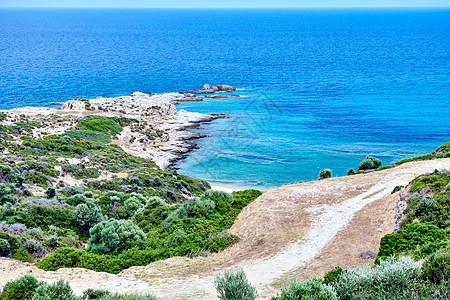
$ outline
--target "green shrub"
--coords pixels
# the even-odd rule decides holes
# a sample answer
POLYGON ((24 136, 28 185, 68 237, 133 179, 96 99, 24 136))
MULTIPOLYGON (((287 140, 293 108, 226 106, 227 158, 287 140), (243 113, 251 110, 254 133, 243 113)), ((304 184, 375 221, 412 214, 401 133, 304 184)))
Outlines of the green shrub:
POLYGON ((0 295, 0 300, 8 300, 12 299, 19 300, 31 300, 35 292, 39 285, 39 283, 37 279, 31 275, 28 274, 13 281, 8 282, 4 287, 2 292, 0 295))
POLYGON ((0 205, 0 221, 6 220, 6 218, 14 215, 15 211, 15 207, 13 204, 9 203, 4 203, 6 204, 0 205))
POLYGON ((239 209, 241 210, 257 198, 263 194, 263 192, 256 190, 250 189, 252 190, 237 191, 232 193, 234 200, 233 205, 232 203, 233 208, 239 209))
POLYGON ((13 259, 14 259, 25 262, 26 261, 30 260, 30 255, 27 249, 21 247, 16 250, 13 255, 13 259))
POLYGON ((87 197, 82 194, 76 194, 66 199, 67 204, 71 205, 72 206, 76 206, 80 204, 83 204, 87 202, 87 197))
POLYGON ((66 132, 62 134, 75 140, 83 140, 101 143, 106 144, 111 142, 111 141, 110 137, 106 134, 99 132, 89 130, 77 129, 79 130, 67 131, 66 132))
POLYGON ((414 212, 416 216, 420 217, 421 216, 425 216, 433 212, 437 209, 437 204, 435 200, 430 196, 426 196, 421 199, 415 208, 414 212))
POLYGON ((172 214, 173 217, 177 217, 181 219, 188 218, 200 218, 205 217, 213 213, 216 207, 216 205, 212 200, 203 198, 201 199, 196 198, 192 198, 187 201, 175 211, 172 214))
POLYGON ((343 300, 352 299, 390 299, 390 297, 386 298, 386 295, 393 294, 406 289, 413 285, 420 274, 420 265, 405 257, 398 260, 391 257, 387 259, 380 261, 379 265, 372 269, 366 268, 362 269, 360 268, 344 271, 332 285, 336 290, 338 298, 343 300))
POLYGON ((11 236, 6 233, 0 232, 0 240, 4 240, 8 242, 9 247, 4 244, 3 248, 8 248, 10 253, 14 254, 17 250, 19 247, 17 240, 15 237, 11 236))
POLYGON ((146 239, 146 235, 139 227, 128 220, 121 220, 111 219, 106 221, 101 222, 93 227, 90 231, 89 245, 87 250, 93 253, 102 254, 109 254, 114 255, 138 245, 142 245, 146 239))
POLYGON ((323 169, 325 170, 321 170, 319 174, 319 179, 324 179, 333 177, 332 176, 332 171, 329 169, 323 169))
POLYGON ((92 131, 103 133, 108 135, 113 136, 121 132, 123 129, 114 119, 110 118, 103 117, 97 116, 90 116, 84 119, 83 119, 78 122, 77 127, 92 131))
POLYGON ((233 203, 234 203, 234 197, 230 194, 223 191, 208 190, 205 193, 201 198, 202 201, 208 200, 212 201, 215 205, 216 210, 221 214, 225 214, 229 212, 233 203))
POLYGON ((239 241, 239 237, 236 236, 230 233, 223 233, 225 234, 220 234, 215 236, 212 238, 208 239, 208 240, 206 244, 207 249, 212 252, 218 252, 223 250, 239 241))
POLYGON ((347 175, 355 175, 356 173, 356 171, 352 168, 347 171, 347 175))
POLYGON ((75 178, 80 179, 98 178, 100 175, 98 169, 94 168, 87 168, 83 165, 66 164, 62 166, 62 170, 65 172, 71 173, 75 178))
POLYGON ((108 294, 98 299, 103 300, 157 300, 158 298, 153 295, 149 294, 119 294, 115 293, 117 294, 108 294))
POLYGON ((329 284, 336 281, 338 278, 345 270, 339 267, 335 267, 335 269, 328 272, 324 275, 323 283, 325 284, 329 284))
POLYGON ((54 187, 50 187, 46 190, 45 194, 46 193, 47 198, 54 198, 56 195, 56 189, 54 187))
POLYGON ((380 160, 374 157, 367 156, 363 161, 362 160, 358 167, 358 170, 362 170, 375 169, 379 168, 381 165, 382 164, 380 160))
POLYGON ((422 270, 422 275, 425 280, 428 280, 436 284, 440 284, 446 281, 450 280, 450 251, 443 251, 441 252, 434 253, 423 263, 422 270))
POLYGON ((75 221, 79 223, 81 227, 85 228, 87 230, 99 223, 104 221, 104 217, 102 213, 100 208, 91 201, 87 201, 87 204, 79 204, 76 208, 74 213, 74 217, 75 221))
POLYGON ((412 250, 414 250, 419 245, 424 245, 428 243, 432 243, 444 239, 446 235, 445 231, 432 224, 428 223, 420 224, 422 223, 413 223, 408 225, 394 233, 388 234, 383 237, 380 242, 380 248, 376 259, 376 263, 385 258, 412 250))
POLYGON ((336 292, 333 287, 324 284, 318 279, 312 279, 302 282, 292 282, 290 286, 282 289, 281 297, 278 297, 278 300, 301 300, 305 299, 318 300, 330 300, 337 299, 336 292))
POLYGON ((412 185, 410 189, 410 192, 419 192, 424 189, 428 187, 429 188, 431 192, 439 192, 449 181, 449 173, 445 173, 439 174, 439 172, 435 171, 434 173, 428 176, 420 176, 412 181, 412 185))
POLYGON ((11 248, 9 243, 8 240, 1 238, 0 239, 0 256, 6 257, 10 255, 11 252, 11 248))
POLYGON ((99 299, 104 296, 111 294, 112 293, 106 290, 99 290, 89 289, 85 291, 84 291, 82 296, 81 299, 84 300, 90 300, 99 299))
POLYGON ((249 283, 245 274, 242 269, 235 272, 231 272, 225 271, 223 276, 216 275, 215 280, 215 284, 216 290, 218 294, 218 298, 222 300, 252 300, 256 299, 257 293, 256 288, 249 283))
POLYGON ((392 190, 391 194, 392 194, 396 193, 400 191, 405 187, 403 186, 397 186, 392 190))
POLYGON ((41 283, 37 288, 34 295, 33 294, 32 300, 78 300, 78 299, 73 292, 68 282, 61 279, 54 283, 50 284, 45 283, 41 283))

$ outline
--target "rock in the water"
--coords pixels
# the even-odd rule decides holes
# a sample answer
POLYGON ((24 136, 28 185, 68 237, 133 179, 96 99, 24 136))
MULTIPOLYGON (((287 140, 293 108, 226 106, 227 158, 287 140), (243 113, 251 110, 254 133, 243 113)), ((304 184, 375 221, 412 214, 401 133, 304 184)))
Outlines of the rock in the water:
POLYGON ((228 96, 224 95, 213 95, 209 96, 203 96, 206 98, 215 99, 219 99, 228 98, 228 96))
POLYGON ((232 86, 228 85, 215 85, 211 88, 214 90, 218 91, 229 92, 236 91, 236 88, 232 86))
POLYGON ((236 91, 236 88, 232 87, 234 86, 226 85, 215 85, 211 87, 207 84, 203 85, 203 86, 202 90, 193 91, 188 91, 185 93, 192 93, 190 92, 197 94, 205 94, 219 92, 229 92, 236 91))

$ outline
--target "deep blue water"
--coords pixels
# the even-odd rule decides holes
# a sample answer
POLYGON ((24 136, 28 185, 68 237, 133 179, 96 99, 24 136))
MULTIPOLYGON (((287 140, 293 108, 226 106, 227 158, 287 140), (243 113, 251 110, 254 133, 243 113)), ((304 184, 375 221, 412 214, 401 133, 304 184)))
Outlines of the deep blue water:
POLYGON ((205 82, 230 84, 242 89, 238 93, 249 97, 182 104, 179 108, 206 113, 230 113, 230 117, 204 126, 201 132, 211 136, 197 142, 202 147, 179 164, 179 172, 216 182, 264 188, 316 178, 321 169, 330 167, 335 175, 343 175, 367 155, 376 155, 386 164, 401 158, 429 152, 450 138, 450 9, 330 10, 25 10, 3 9, 0 13, 0 109, 31 105, 49 106, 76 97, 118 96, 130 94, 134 91, 169 92, 200 88, 205 82))

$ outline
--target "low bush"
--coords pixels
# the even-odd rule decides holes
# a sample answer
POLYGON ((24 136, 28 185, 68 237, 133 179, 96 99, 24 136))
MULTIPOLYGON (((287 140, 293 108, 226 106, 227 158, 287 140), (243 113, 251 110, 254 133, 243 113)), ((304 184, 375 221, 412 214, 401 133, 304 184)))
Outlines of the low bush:
POLYGON ((312 279, 302 282, 292 282, 290 286, 282 289, 281 297, 278 297, 278 300, 301 300, 305 299, 318 300, 333 300, 337 299, 336 292, 333 287, 327 285, 322 283, 319 279, 312 279))
POLYGON ((9 243, 8 240, 1 238, 0 239, 0 256, 6 257, 10 255, 11 253, 11 248, 9 243))
POLYGON ((382 163, 381 162, 380 160, 374 157, 367 156, 363 161, 361 161, 358 167, 358 170, 363 170, 376 169, 380 167, 382 163))
POLYGON ((420 275, 420 265, 405 257, 395 260, 392 256, 387 259, 380 261, 379 265, 372 269, 367 268, 363 269, 360 268, 344 271, 332 285, 336 290, 338 298, 343 300, 352 299, 359 299, 358 296, 366 295, 367 299, 376 299, 380 296, 383 300, 385 296, 410 287, 420 275))
POLYGON ((84 300, 90 300, 99 299, 110 294, 111 294, 111 292, 104 290, 99 290, 89 289, 85 291, 84 291, 82 296, 81 299, 84 300))
POLYGON ((219 234, 209 239, 208 240, 206 244, 207 249, 211 252, 218 252, 223 250, 239 241, 239 237, 230 233, 226 233, 222 234, 219 234))
POLYGON ((83 165, 66 164, 62 166, 62 170, 65 172, 71 173, 76 179, 81 179, 98 178, 100 175, 98 169, 94 168, 87 168, 83 165))
POLYGON ((39 285, 38 279, 28 274, 24 276, 17 279, 13 281, 8 282, 4 287, 2 292, 0 295, 0 300, 31 300, 35 292, 39 285))
POLYGON ((143 244, 147 237, 146 235, 139 227, 128 220, 121 220, 111 219, 106 221, 101 222, 90 229, 90 235, 89 244, 87 250, 90 252, 98 254, 107 254, 116 255, 123 251, 143 244))
POLYGON ((439 284, 450 280, 450 251, 442 251, 440 252, 434 253, 423 263, 422 270, 422 274, 423 278, 432 282, 432 283, 439 284))
POLYGON ((430 196, 426 196, 421 199, 415 208, 414 212, 416 216, 421 217, 421 216, 425 216, 437 210, 437 204, 435 200, 430 196))
POLYGON ((214 282, 219 299, 224 300, 252 300, 256 299, 257 293, 256 288, 249 283, 245 274, 242 269, 235 272, 231 272, 225 271, 223 276, 217 275, 214 282))
POLYGON ((347 171, 347 175, 355 175, 356 173, 356 171, 352 168, 347 171))
POLYGON ((155 300, 159 299, 155 296, 150 294, 121 294, 115 293, 117 294, 109 294, 101 297, 99 300, 155 300))
POLYGON ((91 131, 98 132, 112 136, 113 136, 121 132, 124 129, 112 118, 103 117, 97 116, 90 116, 80 120, 77 125, 78 128, 83 128, 91 131))
POLYGON ((48 284, 43 282, 37 287, 33 296, 31 300, 78 300, 78 299, 73 292, 68 282, 61 279, 54 283, 48 284))
POLYGON ((343 272, 345 272, 346 271, 339 267, 334 267, 336 268, 328 272, 324 275, 323 282, 325 284, 329 284, 336 281, 343 272))
POLYGON ((424 245, 428 243, 434 243, 444 239, 447 235, 445 231, 432 224, 428 223, 420 224, 422 223, 412 223, 394 233, 385 235, 380 242, 380 248, 376 260, 376 264, 381 260, 391 256, 403 253, 416 249, 417 246, 424 245))
POLYGON ((55 197, 56 195, 56 189, 53 187, 49 187, 46 191, 45 193, 47 197, 48 198, 50 199, 55 197))
POLYGON ((319 174, 319 179, 324 179, 333 177, 332 176, 332 171, 329 169, 324 169, 326 170, 321 170, 319 174))

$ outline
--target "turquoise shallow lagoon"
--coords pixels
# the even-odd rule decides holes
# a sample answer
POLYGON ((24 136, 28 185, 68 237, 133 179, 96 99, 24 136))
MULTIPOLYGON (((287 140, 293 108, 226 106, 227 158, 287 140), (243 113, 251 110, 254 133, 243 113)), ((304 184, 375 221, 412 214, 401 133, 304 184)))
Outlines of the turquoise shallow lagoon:
POLYGON ((178 108, 207 113, 227 113, 228 117, 203 126, 201 132, 209 137, 198 141, 200 148, 178 164, 179 172, 208 180, 215 184, 259 188, 263 189, 304 180, 314 180, 322 168, 332 168, 334 175, 343 175, 367 155, 375 155, 386 164, 401 158, 429 152, 450 138, 450 9, 401 9, 244 10, 26 10, 2 9, 0 13, 0 109, 31 105, 52 106, 71 98, 128 95, 134 91, 169 92, 200 88, 204 83, 233 85, 241 89, 235 93, 246 97, 181 104, 178 108))

